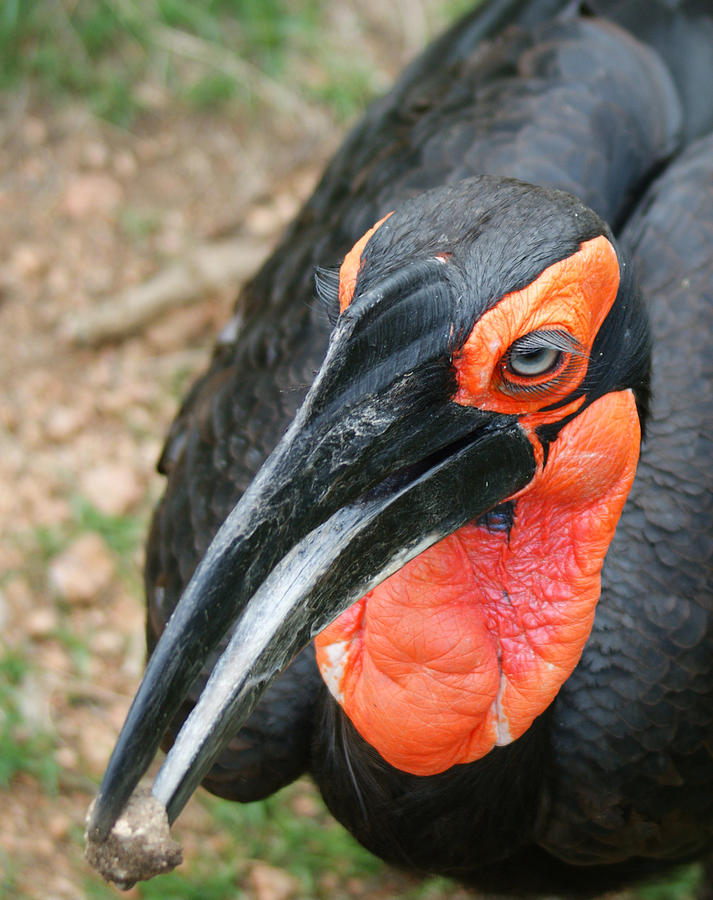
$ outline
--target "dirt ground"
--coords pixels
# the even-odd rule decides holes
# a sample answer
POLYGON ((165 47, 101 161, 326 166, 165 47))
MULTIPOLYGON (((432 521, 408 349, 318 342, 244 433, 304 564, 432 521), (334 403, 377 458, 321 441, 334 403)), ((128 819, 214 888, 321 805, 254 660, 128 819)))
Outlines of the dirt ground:
MULTIPOLYGON (((54 900, 108 896, 82 859, 82 822, 141 674, 144 654, 141 585, 141 537, 162 482, 153 469, 182 391, 206 362, 214 334, 229 315, 239 284, 231 282, 145 324, 137 334, 95 346, 81 346, 71 336, 85 315, 102 302, 114 301, 121 320, 120 292, 141 283, 203 243, 231 238, 252 247, 271 244, 309 191, 340 134, 329 124, 305 134, 296 119, 260 121, 164 110, 126 132, 96 120, 80 105, 57 105, 20 96, 6 103, 0 123, 0 634, 0 655, 23 660, 11 694, 19 721, 12 733, 27 753, 0 792, 0 896, 54 900)), ((257 860, 243 865, 226 897, 283 900, 303 895, 291 876, 257 860)), ((367 884, 362 878, 320 889, 318 896, 399 897, 413 885, 385 869, 367 884)), ((193 803, 182 817, 182 835, 189 860, 222 839, 203 806, 193 803)), ((308 787, 292 795, 292 805, 307 816, 322 816, 308 787)), ((455 887, 436 896, 464 898, 455 887)), ((145 896, 136 888, 125 896, 145 896)))
POLYGON ((133 133, 119 132, 76 107, 57 110, 20 108, 5 119, 0 146, 0 382, 0 520, 1 624, 3 648, 22 653, 33 664, 19 691, 28 731, 50 734, 59 775, 59 795, 50 796, 36 778, 20 770, 1 799, 0 845, 15 873, 12 884, 27 897, 78 898, 86 875, 76 835, 140 675, 144 655, 140 590, 141 545, 128 532, 140 532, 162 485, 153 471, 164 433, 175 411, 180 390, 205 362, 214 332, 228 315, 238 286, 231 284, 143 329, 139 336, 95 348, 81 348, 65 336, 82 312, 144 279, 197 244, 227 234, 271 242, 315 177, 315 149, 310 140, 266 155, 264 145, 227 120, 185 116, 162 117, 133 133), (287 172, 268 193, 274 171, 287 172), (127 560, 120 553, 123 538, 133 552, 127 560))

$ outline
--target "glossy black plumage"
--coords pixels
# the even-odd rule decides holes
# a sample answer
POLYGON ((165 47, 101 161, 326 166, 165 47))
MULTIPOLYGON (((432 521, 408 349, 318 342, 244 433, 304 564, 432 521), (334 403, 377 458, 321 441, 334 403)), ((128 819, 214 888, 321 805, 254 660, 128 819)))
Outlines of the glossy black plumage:
MULTIPOLYGON (((713 834, 713 528, 713 417, 709 395, 713 369, 708 343, 713 317, 713 142, 713 103, 706 95, 713 80, 713 16, 707 3, 591 2, 584 4, 495 2, 466 18, 410 67, 390 95, 373 106, 342 148, 272 259, 246 288, 206 375, 192 389, 171 432, 161 464, 169 479, 166 496, 156 514, 148 552, 149 644, 154 642, 209 540, 290 421, 325 353, 329 320, 314 298, 313 269, 333 266, 370 225, 397 205, 427 189, 480 173, 511 176, 575 193, 613 226, 629 254, 650 312, 653 336, 652 405, 640 470, 605 566, 605 581, 594 630, 578 667, 553 705, 523 738, 467 767, 425 780, 387 770, 326 696, 307 649, 275 685, 210 776, 210 788, 239 800, 263 796, 310 768, 336 814, 374 851, 414 868, 444 870, 485 887, 592 893, 628 877, 657 869, 657 860, 694 858, 708 852, 713 834)), ((518 250, 503 234, 503 252, 518 250)))

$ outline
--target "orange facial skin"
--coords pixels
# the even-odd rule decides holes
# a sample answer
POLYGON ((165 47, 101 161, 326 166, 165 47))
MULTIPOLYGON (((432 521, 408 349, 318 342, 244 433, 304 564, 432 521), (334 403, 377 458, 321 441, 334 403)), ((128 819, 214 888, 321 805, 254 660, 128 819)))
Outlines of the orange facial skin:
POLYGON ((390 212, 376 223, 363 235, 346 255, 340 267, 339 276, 339 298, 340 312, 344 311, 352 300, 361 263, 361 258, 367 243, 374 233, 393 213, 390 212))
MULTIPOLYGON (((502 412, 521 415, 531 413, 562 400, 580 384, 585 374, 594 339, 616 296, 619 282, 619 270, 615 249, 603 235, 583 243, 578 252, 546 268, 537 279, 522 290, 505 295, 500 302, 480 318, 454 362, 459 388, 454 399, 461 404, 502 412), (546 373, 538 379, 518 377, 506 372, 502 365, 508 349, 519 337, 541 330, 561 331, 570 335, 577 341, 579 352, 571 354, 557 374, 546 373)), ((549 421, 563 417, 560 410, 549 421)))
POLYGON ((543 451, 535 431, 539 425, 560 420, 583 405, 584 398, 547 412, 544 408, 564 399, 583 381, 595 336, 616 296, 619 274, 615 251, 604 236, 584 243, 577 253, 547 268, 527 289, 509 294, 480 318, 454 362, 457 381, 456 403, 519 415, 540 463, 532 481, 516 498, 514 523, 509 531, 490 531, 484 525, 469 524, 419 555, 350 608, 316 638, 317 662, 327 685, 363 737, 395 768, 426 776, 480 758, 493 748, 518 738, 548 706, 577 663, 590 632, 599 595, 601 568, 636 471, 640 440, 639 421, 633 394, 628 390, 607 394, 582 410, 558 433, 543 468, 543 451), (541 377, 523 379, 506 368, 508 348, 523 335, 542 330, 564 332, 576 339, 577 352, 563 354, 558 366, 541 377))

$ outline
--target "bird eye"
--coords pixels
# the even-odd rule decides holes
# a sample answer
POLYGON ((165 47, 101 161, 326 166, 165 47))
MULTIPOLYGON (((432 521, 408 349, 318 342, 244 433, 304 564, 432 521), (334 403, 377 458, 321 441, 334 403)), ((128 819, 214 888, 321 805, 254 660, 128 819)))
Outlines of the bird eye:
POLYGON ((565 355, 562 348, 552 345, 553 341, 549 340, 543 333, 534 333, 523 337, 513 343, 504 360, 504 366, 507 372, 524 378, 541 376, 554 371, 558 369, 565 355))
POLYGON ((524 376, 535 376, 544 374, 556 367, 561 357, 561 351, 549 348, 541 348, 533 350, 514 350, 510 352, 507 364, 510 371, 517 375, 524 376))

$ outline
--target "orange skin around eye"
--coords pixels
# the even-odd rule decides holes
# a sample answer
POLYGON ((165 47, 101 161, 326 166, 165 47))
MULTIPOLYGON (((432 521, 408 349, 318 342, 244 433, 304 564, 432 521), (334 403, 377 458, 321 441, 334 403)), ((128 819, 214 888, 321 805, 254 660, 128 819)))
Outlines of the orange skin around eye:
MULTIPOLYGON (((500 412, 520 415, 533 412, 562 400, 580 384, 585 374, 594 339, 616 296, 619 283, 619 269, 615 249, 603 235, 583 243, 577 252, 545 269, 535 281, 523 289, 506 295, 477 322, 463 347, 454 359, 458 388, 454 399, 461 404, 500 412), (500 364, 511 345, 519 338, 538 330, 563 331, 574 337, 582 351, 581 355, 574 355, 552 382, 547 373, 539 379, 507 378, 500 364), (530 391, 533 386, 546 386, 546 390, 530 391), (526 383, 528 391, 521 389, 526 383)), ((554 418, 562 418, 562 410, 554 412, 554 418)))
POLYGON ((578 661, 589 634, 600 592, 600 571, 635 473, 640 443, 639 419, 631 390, 602 396, 564 426, 551 446, 545 468, 536 426, 563 418, 584 404, 583 397, 552 411, 542 409, 565 398, 583 381, 588 356, 571 354, 557 372, 534 379, 538 390, 523 390, 520 380, 504 370, 503 360, 513 341, 535 330, 560 330, 575 337, 584 354, 589 354, 597 332, 616 296, 619 274, 615 251, 603 236, 584 243, 575 254, 549 267, 527 288, 507 295, 480 319, 454 362, 458 387, 454 401, 519 416, 539 461, 536 477, 516 498, 515 521, 508 534, 471 523, 413 559, 334 621, 316 638, 317 659, 323 678, 359 732, 392 766, 413 774, 428 775, 483 757, 493 747, 517 739, 552 701, 578 661))

